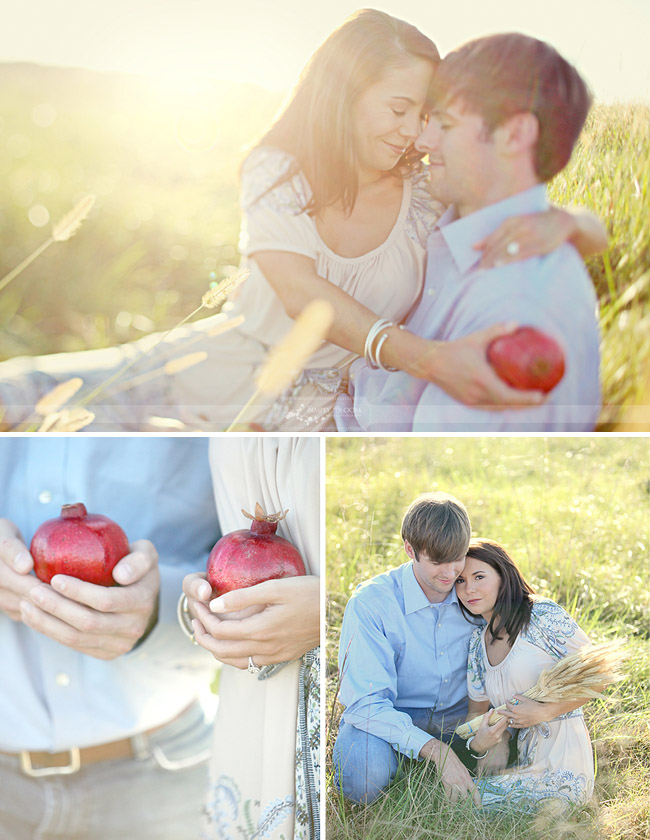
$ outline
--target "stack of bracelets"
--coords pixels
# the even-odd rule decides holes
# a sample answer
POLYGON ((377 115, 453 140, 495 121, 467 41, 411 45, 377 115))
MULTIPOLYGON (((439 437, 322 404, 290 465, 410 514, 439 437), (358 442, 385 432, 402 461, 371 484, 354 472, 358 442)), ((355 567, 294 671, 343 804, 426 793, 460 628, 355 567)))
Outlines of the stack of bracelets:
POLYGON ((388 337, 388 332, 383 332, 380 336, 381 330, 386 330, 395 325, 393 321, 383 318, 379 318, 371 327, 367 335, 364 350, 364 357, 369 367, 373 369, 380 369, 388 372, 392 372, 398 370, 397 368, 386 366, 381 362, 381 349, 388 337))

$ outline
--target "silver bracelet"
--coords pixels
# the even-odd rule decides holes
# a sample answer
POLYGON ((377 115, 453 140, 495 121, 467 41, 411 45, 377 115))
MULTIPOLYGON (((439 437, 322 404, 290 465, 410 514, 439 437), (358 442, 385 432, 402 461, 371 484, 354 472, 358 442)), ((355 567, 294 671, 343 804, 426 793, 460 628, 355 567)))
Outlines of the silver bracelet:
POLYGON ((377 345, 374 358, 375 358, 378 368, 386 372, 394 372, 398 370, 398 368, 393 367, 382 364, 380 356, 382 347, 389 335, 385 332, 380 337, 377 343, 377 345))
POLYGON ((481 755, 476 754, 471 748, 471 743, 474 739, 476 735, 471 735, 466 742, 466 747, 468 751, 472 752, 476 759, 481 759, 488 755, 489 749, 487 750, 481 755))
POLYGON ((364 357, 368 365, 373 369, 377 369, 378 367, 373 350, 374 344, 381 330, 393 326, 393 322, 385 318, 380 318, 369 329, 366 339, 364 349, 364 357))
POLYGON ((183 593, 180 597, 177 606, 177 618, 180 626, 185 635, 191 640, 193 644, 197 645, 192 624, 192 617, 189 611, 187 596, 183 593))

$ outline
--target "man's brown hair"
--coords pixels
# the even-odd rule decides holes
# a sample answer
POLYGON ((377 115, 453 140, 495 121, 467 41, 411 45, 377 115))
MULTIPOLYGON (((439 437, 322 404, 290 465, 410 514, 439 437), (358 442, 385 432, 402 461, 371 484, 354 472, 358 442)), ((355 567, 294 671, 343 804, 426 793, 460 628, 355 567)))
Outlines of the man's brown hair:
POLYGON ((401 532, 402 538, 410 544, 415 554, 415 560, 419 559, 420 553, 424 553, 433 562, 442 564, 456 561, 466 555, 471 535, 471 526, 468 514, 463 504, 449 494, 438 492, 419 495, 411 504, 404 515, 401 532))
POLYGON ((540 181, 546 182, 566 166, 592 103, 591 93, 578 71, 549 44, 519 33, 504 33, 473 40, 448 54, 437 68, 433 82, 433 99, 441 107, 458 99, 461 106, 483 118, 489 133, 517 113, 530 112, 538 118, 539 132, 533 164, 540 181))

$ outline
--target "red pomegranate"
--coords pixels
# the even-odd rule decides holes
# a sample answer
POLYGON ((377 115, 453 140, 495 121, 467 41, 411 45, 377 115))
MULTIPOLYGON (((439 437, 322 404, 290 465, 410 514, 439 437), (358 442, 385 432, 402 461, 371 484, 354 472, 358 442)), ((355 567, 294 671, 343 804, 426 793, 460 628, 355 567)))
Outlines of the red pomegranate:
POLYGON ((269 580, 302 575, 306 574, 305 566, 301 555, 292 543, 276 534, 277 525, 286 515, 287 511, 267 515, 259 503, 256 506, 254 516, 243 510, 242 514, 252 521, 250 528, 234 531, 222 536, 211 551, 207 565, 207 579, 212 586, 215 597, 234 590, 251 586, 269 580))
POLYGON ((565 371, 565 362, 563 350, 554 338, 533 327, 523 326, 510 333, 494 339, 487 347, 487 359, 501 379, 513 387, 522 390, 538 390, 548 393, 561 381, 565 371))
POLYGON ((115 585, 112 570, 121 558, 129 552, 129 542, 123 530, 114 521, 100 514, 88 514, 84 503, 63 505, 60 517, 48 520, 39 526, 32 539, 30 550, 34 560, 34 569, 37 577, 48 584, 56 573, 70 575, 91 583, 106 586, 115 585))

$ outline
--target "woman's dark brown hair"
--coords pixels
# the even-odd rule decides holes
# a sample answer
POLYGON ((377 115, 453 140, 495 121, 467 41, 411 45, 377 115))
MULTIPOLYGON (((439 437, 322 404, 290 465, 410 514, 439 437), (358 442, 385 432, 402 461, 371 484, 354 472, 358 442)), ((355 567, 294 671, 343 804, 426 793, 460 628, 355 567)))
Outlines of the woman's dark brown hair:
MULTIPOLYGON (((348 213, 354 205, 358 191, 358 162, 353 136, 352 111, 355 101, 390 68, 398 67, 416 57, 430 62, 433 69, 440 61, 439 53, 433 42, 412 25, 379 11, 365 8, 351 16, 318 48, 305 68, 287 105, 255 147, 272 147, 290 153, 296 161, 295 165, 277 184, 287 181, 299 171, 303 172, 311 188, 312 198, 305 210, 312 215, 324 207, 340 201, 348 213)), ((412 149, 407 150, 395 169, 406 175, 413 158, 412 149)))
MULTIPOLYGON (((515 563, 504 548, 496 542, 488 539, 472 539, 466 557, 476 559, 489 565, 500 575, 500 585, 497 598, 488 627, 493 640, 501 639, 504 632, 508 637, 509 643, 513 645, 519 633, 527 628, 530 620, 533 601, 530 596, 535 592, 524 579, 515 563)), ((459 602, 464 616, 469 619, 475 617, 459 602)))

